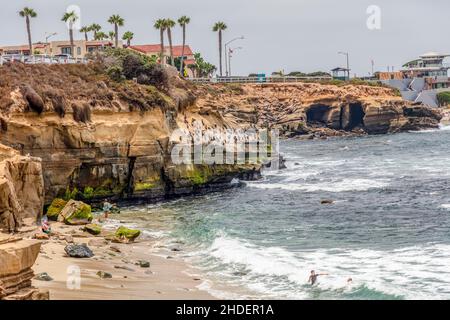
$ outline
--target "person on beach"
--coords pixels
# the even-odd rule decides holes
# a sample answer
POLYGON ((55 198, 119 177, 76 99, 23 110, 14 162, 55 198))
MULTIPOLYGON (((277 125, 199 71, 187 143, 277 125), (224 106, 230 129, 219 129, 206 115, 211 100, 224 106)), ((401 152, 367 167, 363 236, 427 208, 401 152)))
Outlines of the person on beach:
POLYGON ((309 277, 308 282, 309 283, 312 285, 314 285, 317 281, 318 276, 320 276, 329 275, 326 273, 316 273, 314 272, 316 271, 312 270, 309 277))
POLYGON ((51 234, 51 228, 49 224, 47 216, 44 216, 41 220, 41 229, 43 233, 47 234, 51 234))
POLYGON ((104 216, 105 219, 108 219, 110 212, 111 214, 112 205, 113 204, 109 203, 106 199, 103 204, 103 208, 104 216))

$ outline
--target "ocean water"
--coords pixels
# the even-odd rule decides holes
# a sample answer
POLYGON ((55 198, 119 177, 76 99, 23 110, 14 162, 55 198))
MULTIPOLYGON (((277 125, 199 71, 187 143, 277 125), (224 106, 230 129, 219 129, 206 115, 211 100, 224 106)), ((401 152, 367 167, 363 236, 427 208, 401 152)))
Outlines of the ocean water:
POLYGON ((287 160, 288 169, 279 171, 265 171, 263 180, 249 183, 244 187, 197 197, 190 197, 155 205, 127 208, 119 218, 145 230, 146 234, 169 244, 182 246, 184 258, 200 270, 206 280, 201 286, 220 298, 318 299, 450 299, 450 130, 446 127, 438 130, 322 141, 282 141, 281 149, 287 160), (320 277, 316 286, 307 285, 307 280, 311 269, 330 275, 320 277), (324 199, 335 201, 330 205, 320 204, 324 199), (348 277, 353 279, 352 284, 347 284, 348 277))

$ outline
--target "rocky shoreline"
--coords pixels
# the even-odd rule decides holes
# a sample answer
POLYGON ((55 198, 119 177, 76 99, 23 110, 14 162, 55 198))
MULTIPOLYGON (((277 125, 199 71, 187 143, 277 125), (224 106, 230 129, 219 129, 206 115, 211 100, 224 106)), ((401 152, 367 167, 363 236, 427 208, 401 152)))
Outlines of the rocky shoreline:
MULTIPOLYGON (((0 228, 5 232, 15 232, 27 238, 36 237, 22 228, 37 233, 35 225, 55 198, 76 199, 95 205, 107 199, 127 203, 154 202, 172 198, 221 190, 236 186, 232 182, 237 179, 250 180, 259 178, 264 163, 251 164, 213 165, 173 164, 170 151, 179 143, 171 134, 176 130, 184 130, 192 135, 194 122, 200 122, 205 128, 223 131, 230 129, 278 129, 283 137, 294 137, 302 139, 325 139, 329 137, 389 133, 438 127, 441 117, 440 112, 421 105, 412 105, 402 100, 389 88, 351 85, 342 87, 316 83, 249 85, 220 85, 194 86, 171 75, 170 87, 163 89, 139 84, 133 81, 115 82, 91 66, 28 66, 20 64, 0 67, 0 75, 7 80, 1 84, 0 125, 0 228)), ((44 240, 6 240, 0 249, 0 254, 8 254, 15 245, 23 245, 19 251, 24 254, 31 250, 28 262, 18 269, 0 268, 0 297, 44 299, 49 297, 30 286, 30 269, 38 255, 36 241, 44 241, 44 254, 39 255, 38 264, 41 272, 50 265, 49 260, 63 258, 61 247, 72 241, 65 232, 77 230, 60 223, 52 223, 53 230, 71 229, 44 240), (48 254, 46 247, 55 246, 48 254)), ((100 247, 100 256, 109 255, 108 243, 100 247)), ((71 292, 63 293, 61 288, 61 298, 70 298, 71 292)), ((83 235, 78 243, 85 243, 83 235)), ((91 266, 98 261, 92 260, 91 266)))

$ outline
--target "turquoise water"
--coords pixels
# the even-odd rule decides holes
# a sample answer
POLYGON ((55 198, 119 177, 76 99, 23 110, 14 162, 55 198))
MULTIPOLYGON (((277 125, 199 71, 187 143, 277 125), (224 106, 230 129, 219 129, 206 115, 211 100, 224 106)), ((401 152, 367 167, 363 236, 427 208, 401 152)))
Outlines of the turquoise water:
POLYGON ((207 287, 213 290, 220 288, 223 297, 227 297, 226 287, 237 297, 303 299, 450 299, 450 130, 440 130, 402 134, 303 142, 292 140, 282 142, 281 149, 287 160, 288 170, 265 172, 263 180, 249 183, 244 187, 198 197, 192 197, 155 205, 131 208, 122 216, 156 236, 166 235, 182 244, 186 259, 202 270, 209 283, 207 287), (318 284, 312 287, 306 283, 311 269, 330 274, 320 277, 318 284), (334 200, 332 205, 320 204, 323 199, 334 200), (351 277, 354 281, 348 286, 347 279, 351 277))

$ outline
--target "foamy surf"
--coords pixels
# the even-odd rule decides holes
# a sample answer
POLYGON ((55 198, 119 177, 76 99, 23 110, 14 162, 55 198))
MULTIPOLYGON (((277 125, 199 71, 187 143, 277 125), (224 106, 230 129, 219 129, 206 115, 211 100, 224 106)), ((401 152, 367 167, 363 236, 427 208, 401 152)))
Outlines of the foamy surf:
POLYGON ((210 261, 210 268, 219 267, 227 271, 229 278, 239 272, 242 285, 247 286, 249 290, 258 292, 266 298, 281 297, 292 299, 307 299, 318 293, 323 298, 335 296, 343 298, 356 292, 362 291, 373 299, 428 298, 448 299, 450 295, 450 282, 448 268, 450 261, 450 245, 429 244, 422 246, 414 246, 393 250, 383 251, 364 249, 351 250, 338 248, 299 252, 293 253, 281 247, 261 247, 242 240, 228 237, 222 235, 215 239, 208 251, 208 256, 214 259, 204 258, 210 261), (317 285, 311 287, 307 282, 310 270, 329 273, 329 276, 320 276, 317 285), (418 282, 417 279, 433 279, 426 282, 418 282), (352 284, 347 283, 348 278, 353 278, 352 284))
POLYGON ((312 183, 248 183, 247 186, 260 189, 276 189, 294 191, 298 191, 313 192, 322 191, 340 193, 338 192, 361 191, 366 191, 372 189, 378 189, 387 187, 389 184, 387 180, 382 180, 356 179, 343 179, 339 181, 335 181, 312 183))

